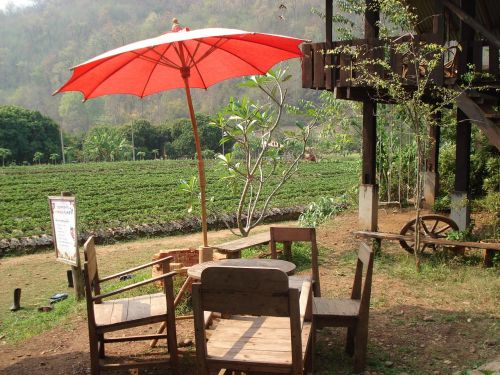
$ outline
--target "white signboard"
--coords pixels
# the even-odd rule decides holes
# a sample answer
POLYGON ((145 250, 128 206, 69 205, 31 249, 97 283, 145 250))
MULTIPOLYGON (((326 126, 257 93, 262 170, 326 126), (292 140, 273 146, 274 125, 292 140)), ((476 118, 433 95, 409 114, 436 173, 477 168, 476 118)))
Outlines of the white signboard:
POLYGON ((49 202, 51 217, 53 237, 56 253, 56 257, 59 261, 70 264, 74 266, 79 266, 78 240, 77 236, 76 219, 76 204, 75 197, 49 197, 49 202))

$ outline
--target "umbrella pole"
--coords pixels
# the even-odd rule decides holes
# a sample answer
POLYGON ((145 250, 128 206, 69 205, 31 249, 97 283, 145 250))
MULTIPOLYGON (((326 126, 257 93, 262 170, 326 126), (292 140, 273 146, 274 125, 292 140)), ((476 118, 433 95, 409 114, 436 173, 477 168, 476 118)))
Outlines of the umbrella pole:
POLYGON ((197 156, 198 162, 198 167, 199 181, 201 197, 201 220, 202 224, 203 244, 204 247, 208 247, 207 230, 206 200, 205 187, 206 185, 204 169, 204 164, 203 159, 201 153, 201 147, 197 124, 191 98, 190 90, 187 77, 183 77, 184 82, 185 86, 186 97, 189 109, 190 117, 192 125, 194 137, 197 156))

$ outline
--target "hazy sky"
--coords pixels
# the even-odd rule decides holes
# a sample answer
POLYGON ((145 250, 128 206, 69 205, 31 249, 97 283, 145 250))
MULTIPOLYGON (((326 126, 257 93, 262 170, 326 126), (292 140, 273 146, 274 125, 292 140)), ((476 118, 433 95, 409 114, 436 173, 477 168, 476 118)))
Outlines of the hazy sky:
POLYGON ((0 8, 2 11, 6 7, 8 3, 12 3, 16 5, 17 6, 23 6, 30 5, 32 2, 32 0, 0 0, 0 8))

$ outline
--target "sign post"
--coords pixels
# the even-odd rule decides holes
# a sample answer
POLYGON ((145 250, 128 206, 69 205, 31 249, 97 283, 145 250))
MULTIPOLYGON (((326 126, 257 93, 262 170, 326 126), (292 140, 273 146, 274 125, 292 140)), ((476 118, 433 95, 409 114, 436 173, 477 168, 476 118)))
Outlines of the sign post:
POLYGON ((83 276, 81 270, 80 258, 78 248, 78 236, 76 216, 76 198, 69 193, 63 192, 60 197, 57 196, 49 197, 49 203, 52 226, 53 238, 54 245, 56 252, 56 259, 61 262, 71 265, 76 299, 81 300, 85 296, 84 291, 83 276))

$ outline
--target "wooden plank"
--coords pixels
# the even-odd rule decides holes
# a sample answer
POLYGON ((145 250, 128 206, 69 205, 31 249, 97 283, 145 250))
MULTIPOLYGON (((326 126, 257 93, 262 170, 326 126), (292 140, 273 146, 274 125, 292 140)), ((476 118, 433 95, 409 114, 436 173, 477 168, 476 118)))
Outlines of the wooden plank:
POLYGON ((358 258, 364 265, 368 265, 370 259, 372 255, 372 251, 368 244, 361 242, 360 245, 358 253, 358 258))
POLYGON ((342 299, 314 298, 313 299, 313 316, 330 317, 357 317, 359 313, 360 304, 360 300, 342 299))
POLYGON ((326 47, 326 43, 313 43, 314 53, 314 72, 313 77, 314 75, 314 80, 313 87, 316 89, 325 89, 325 61, 323 53, 326 47))
POLYGON ((267 231, 258 234, 247 237, 245 237, 217 245, 213 245, 213 248, 220 252, 226 253, 240 251, 254 246, 267 244, 270 240, 270 233, 267 231))
POLYGON ((313 54, 312 47, 311 43, 303 43, 302 46, 303 57, 302 60, 302 88, 313 88, 313 54))
POLYGON ((300 241, 307 242, 311 241, 313 228, 288 227, 271 227, 270 232, 271 238, 276 242, 295 242, 300 241))
POLYGON ((489 67, 488 72, 493 75, 498 75, 499 73, 499 48, 495 46, 491 43, 489 46, 489 67))
MULTIPOLYGON (((464 247, 487 249, 500 250, 500 244, 490 243, 473 242, 465 241, 458 241, 426 237, 422 237, 421 240, 424 243, 441 245, 445 246, 464 247)), ((415 241, 413 236, 408 236, 391 233, 362 231, 357 231, 352 233, 356 236, 371 238, 375 238, 387 240, 391 240, 400 241, 402 240, 411 242, 415 241)))
MULTIPOLYGON (((208 358, 220 357, 221 360, 232 360, 248 363, 267 363, 291 365, 291 338, 290 323, 289 319, 282 318, 278 321, 275 319, 271 319, 273 323, 269 326, 267 317, 252 317, 252 319, 245 320, 233 319, 222 319, 217 327, 213 330, 207 345, 208 358)), ((311 327, 310 323, 305 323, 301 334, 302 342, 302 356, 305 352, 311 327)))

